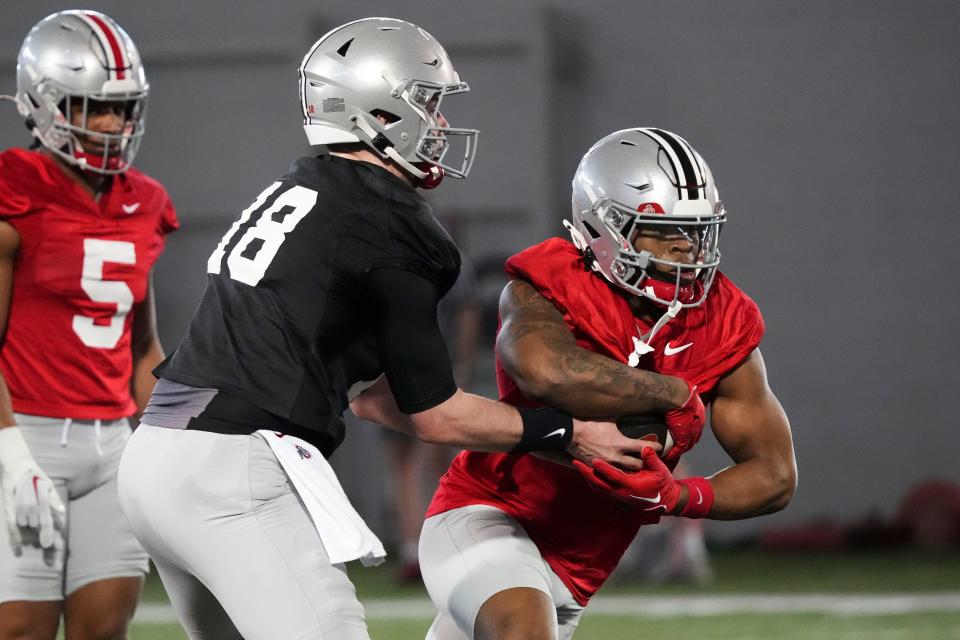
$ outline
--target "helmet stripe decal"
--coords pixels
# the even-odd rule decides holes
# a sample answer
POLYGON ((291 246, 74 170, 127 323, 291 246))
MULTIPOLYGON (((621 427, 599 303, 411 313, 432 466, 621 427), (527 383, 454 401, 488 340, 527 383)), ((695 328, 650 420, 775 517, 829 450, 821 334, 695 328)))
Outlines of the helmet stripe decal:
POLYGON ((104 58, 109 79, 115 79, 115 70, 116 66, 114 53, 106 39, 101 28, 92 18, 92 14, 79 13, 76 15, 83 20, 91 30, 94 37, 95 43, 99 46, 104 58))
MULTIPOLYGON (((696 186, 696 190, 699 191, 699 186, 703 181, 703 177, 700 165, 692 151, 690 146, 683 139, 669 131, 658 129, 656 130, 663 138, 675 150, 688 178, 686 185, 688 188, 696 186)), ((691 199, 699 198, 699 194, 691 194, 691 199)))
POLYGON ((697 183, 699 185, 700 197, 706 200, 706 173, 703 168, 703 164, 700 157, 688 142, 683 138, 674 134, 672 135, 686 148, 689 155, 691 157, 698 176, 697 183))
POLYGON ((682 168, 686 179, 678 185, 686 191, 686 199, 700 199, 700 185, 703 181, 698 173, 699 165, 686 146, 682 145, 674 134, 660 129, 651 129, 651 131, 659 135, 670 147, 676 155, 682 168))
POLYGON ((683 193, 680 185, 685 184, 685 179, 681 174, 679 159, 671 147, 652 129, 644 128, 639 128, 637 131, 648 136, 664 151, 674 173, 674 180, 677 186, 678 198, 683 200, 683 193))
POLYGON ((101 44, 107 57, 108 71, 114 74, 114 79, 120 80, 125 79, 126 69, 129 65, 124 54, 124 48, 121 44, 121 39, 112 26, 98 15, 93 13, 87 13, 83 16, 91 27, 101 44))

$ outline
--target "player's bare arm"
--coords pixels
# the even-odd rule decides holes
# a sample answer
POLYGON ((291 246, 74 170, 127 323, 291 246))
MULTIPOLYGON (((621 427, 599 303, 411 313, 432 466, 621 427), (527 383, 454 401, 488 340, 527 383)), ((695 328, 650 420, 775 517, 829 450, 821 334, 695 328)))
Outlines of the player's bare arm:
POLYGON ((513 280, 505 287, 500 300, 500 315, 502 323, 496 346, 501 363, 526 397, 579 416, 598 418, 620 416, 667 410, 681 406, 690 396, 689 386, 681 379, 631 367, 599 354, 578 347, 560 312, 530 284, 521 280, 513 280))
MULTIPOLYGON (((350 408, 358 417, 405 432, 429 443, 456 446, 478 451, 511 451, 516 447, 523 431, 523 422, 517 408, 457 389, 453 396, 436 406, 421 412, 406 415, 398 407, 385 375, 378 381, 350 403, 350 408)), ((637 469, 641 466, 635 455, 643 447, 640 442, 623 436, 613 423, 574 421, 574 436, 568 451, 575 457, 588 461, 598 457, 616 462, 626 468, 637 469)))
POLYGON ((158 337, 156 326, 155 301, 152 273, 148 282, 147 294, 143 301, 134 307, 132 338, 133 375, 131 381, 132 393, 138 408, 138 414, 143 412, 148 402, 156 381, 152 371, 164 358, 164 353, 158 337))
POLYGON ((743 519, 774 512, 784 508, 790 501, 796 488, 797 472, 788 420, 780 404, 768 386, 762 358, 758 350, 754 350, 748 358, 718 384, 712 415, 714 433, 735 464, 709 478, 695 477, 677 480, 652 448, 641 453, 644 469, 634 473, 627 473, 603 461, 595 461, 592 468, 579 462, 573 462, 589 483, 642 510, 657 511, 685 517, 724 520, 743 519))
POLYGON ((516 445, 522 428, 519 414, 511 407, 458 389, 449 399, 425 411, 406 415, 398 407, 386 376, 382 376, 376 383, 351 402, 351 409, 358 417, 402 431, 429 443, 468 447, 475 450, 494 451, 508 451, 516 445))
POLYGON ((789 503, 797 486, 797 470, 789 421, 781 405, 768 384, 763 358, 757 348, 742 364, 719 383, 711 414, 712 427, 717 440, 736 464, 710 477, 716 498, 708 517, 722 520, 747 518, 781 510, 789 503))

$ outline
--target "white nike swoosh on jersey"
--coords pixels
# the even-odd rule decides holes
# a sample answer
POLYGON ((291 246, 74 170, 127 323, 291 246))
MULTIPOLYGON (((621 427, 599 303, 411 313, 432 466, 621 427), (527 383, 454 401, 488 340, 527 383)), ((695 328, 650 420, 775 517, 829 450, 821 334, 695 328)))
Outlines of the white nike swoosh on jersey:
POLYGON ((664 349, 664 354, 667 356, 671 356, 676 354, 692 346, 693 342, 682 345, 678 347, 672 347, 668 341, 664 349))
POLYGON ((700 489, 697 487, 696 489, 698 493, 698 500, 696 504, 700 505, 703 501, 703 497, 700 489))
POLYGON ((556 435, 560 435, 562 437, 565 433, 565 428, 560 428, 542 437, 541 439, 546 439, 556 435))
POLYGON ((655 504, 659 503, 661 499, 661 495, 659 492, 656 496, 652 498, 643 497, 641 496, 631 495, 631 497, 636 499, 655 504))
POLYGON ((125 204, 121 205, 124 212, 128 214, 132 214, 138 210, 141 204, 140 201, 129 205, 125 204))

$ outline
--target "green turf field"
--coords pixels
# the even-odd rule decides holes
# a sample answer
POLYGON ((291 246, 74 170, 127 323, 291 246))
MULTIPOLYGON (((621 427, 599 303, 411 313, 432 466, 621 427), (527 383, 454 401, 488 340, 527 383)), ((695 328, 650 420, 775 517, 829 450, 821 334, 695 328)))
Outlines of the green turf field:
MULTIPOLYGON (((770 554, 751 551, 723 551, 712 555, 717 578, 711 586, 695 588, 679 585, 655 587, 636 583, 624 575, 601 591, 601 596, 627 596, 629 602, 664 596, 731 596, 739 594, 779 594, 799 597, 809 593, 882 595, 887 592, 929 594, 960 591, 960 553, 882 552, 836 554, 770 554)), ((629 604, 623 612, 585 613, 575 640, 691 640, 695 639, 742 640, 804 640, 808 639, 851 640, 960 640, 960 596, 956 607, 948 611, 843 615, 798 612, 684 616, 668 615, 648 616, 630 615, 629 604)), ((387 565, 370 569, 354 568, 350 571, 362 600, 372 604, 383 599, 411 599, 411 606, 426 597, 422 587, 400 587, 391 580, 395 566, 387 565)), ((395 619, 373 617, 369 622, 371 638, 383 640, 421 640, 431 620, 426 617, 395 619)), ((186 637, 176 624, 136 624, 131 631, 132 640, 181 640, 186 637)), ((163 589, 155 579, 149 580, 144 601, 163 602, 163 589)))
MULTIPOLYGON (((882 551, 836 553, 772 553, 749 550, 739 551, 713 551, 710 558, 717 577, 710 586, 698 588, 682 585, 645 585, 618 574, 600 591, 601 595, 651 592, 669 594, 692 593, 782 593, 833 592, 848 593, 898 591, 947 591, 960 590, 960 552, 882 551)), ((422 587, 399 587, 391 580, 395 567, 389 563, 376 567, 366 568, 350 566, 350 577, 356 585, 361 599, 375 597, 414 597, 426 594, 422 587)))
MULTIPOLYGON (((592 617, 587 614, 574 637, 579 640, 820 640, 960 640, 960 614, 895 615, 869 618, 854 618, 812 615, 748 615, 707 617, 690 620, 669 619, 663 620, 646 620, 634 617, 592 617)), ((371 637, 376 640, 422 640, 429 621, 373 621, 369 624, 371 637)), ((131 632, 131 640, 181 640, 187 638, 177 625, 135 625, 131 632)))

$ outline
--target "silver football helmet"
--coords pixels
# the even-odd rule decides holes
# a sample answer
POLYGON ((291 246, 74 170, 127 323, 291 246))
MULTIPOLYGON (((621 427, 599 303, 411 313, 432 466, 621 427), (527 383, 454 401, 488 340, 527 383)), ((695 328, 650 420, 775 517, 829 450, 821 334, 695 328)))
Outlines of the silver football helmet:
POLYGON ((589 264, 613 284, 631 293, 676 309, 699 306, 706 299, 720 260, 718 241, 721 226, 725 221, 725 214, 711 171, 702 158, 683 138, 662 129, 638 128, 619 131, 602 138, 583 156, 573 180, 572 211, 573 225, 567 224, 575 243, 584 254, 589 264), (688 263, 659 258, 648 251, 635 248, 637 237, 645 234, 663 238, 679 238, 694 244, 695 262, 688 263))
POLYGON ((68 10, 51 15, 40 22, 28 33, 18 54, 16 102, 34 136, 50 151, 66 161, 83 169, 103 174, 115 174, 125 172, 132 164, 144 132, 144 119, 149 88, 138 51, 127 33, 109 17, 101 13, 87 10, 68 10), (115 132, 101 132, 89 129, 88 117, 103 109, 116 112, 122 124, 115 132), (75 116, 79 116, 79 124, 74 124, 75 116))
POLYGON ((475 156, 478 130, 450 127, 440 112, 440 105, 447 96, 465 93, 470 89, 459 77, 443 47, 426 31, 408 22, 386 18, 366 18, 340 26, 320 38, 307 53, 299 68, 301 106, 305 132, 311 145, 362 142, 384 159, 391 160, 421 182, 420 186, 433 188, 445 174, 459 178, 467 177, 475 156), (456 160, 447 160, 454 142, 463 155, 456 160))

